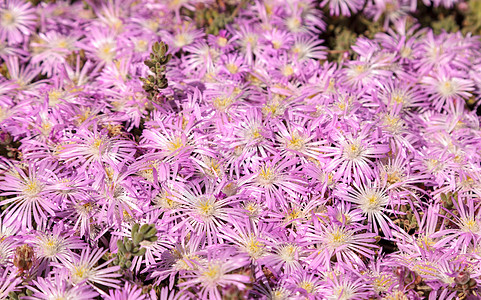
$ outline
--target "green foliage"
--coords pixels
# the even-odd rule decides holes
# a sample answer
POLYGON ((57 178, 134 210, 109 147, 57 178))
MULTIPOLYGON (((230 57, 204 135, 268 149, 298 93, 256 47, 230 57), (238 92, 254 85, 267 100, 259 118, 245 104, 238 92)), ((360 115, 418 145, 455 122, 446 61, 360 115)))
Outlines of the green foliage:
POLYGON ((453 200, 456 201, 458 200, 458 194, 457 192, 453 193, 451 192, 446 193, 448 194, 442 193, 440 194, 441 200, 441 202, 444 208, 448 209, 452 209, 453 207, 453 200))
POLYGON ((462 24, 463 25, 462 32, 465 34, 469 32, 470 32, 477 35, 481 35, 481 0, 470 0, 468 3, 468 9, 465 14, 465 18, 462 24))
POLYGON ((186 9, 183 10, 183 14, 195 21, 198 28, 203 28, 207 34, 212 34, 217 35, 219 31, 225 28, 227 24, 232 23, 241 8, 246 8, 248 1, 243 0, 238 3, 232 2, 230 1, 218 0, 208 5, 202 4, 197 5, 196 9, 193 11, 186 9))
POLYGON ((450 32, 455 32, 459 30, 459 26, 456 22, 455 17, 454 15, 448 15, 447 17, 441 16, 440 19, 432 22, 432 27, 435 34, 439 34, 443 31, 450 32))
POLYGON ((131 238, 126 237, 122 240, 117 241, 118 252, 116 257, 114 260, 114 264, 119 265, 123 269, 129 269, 132 265, 132 261, 133 257, 138 256, 142 256, 146 253, 146 249, 142 247, 141 243, 145 241, 149 242, 153 242, 157 241, 157 230, 154 224, 143 224, 141 227, 137 222, 132 228, 131 238))
POLYGON ((165 78, 166 65, 170 60, 173 54, 167 54, 168 49, 168 45, 163 42, 155 42, 152 47, 152 53, 150 53, 150 58, 144 62, 149 68, 154 75, 150 75, 146 78, 139 78, 143 83, 143 88, 148 94, 148 99, 150 100, 155 99, 162 89, 164 89, 168 86, 168 82, 166 76, 165 78))

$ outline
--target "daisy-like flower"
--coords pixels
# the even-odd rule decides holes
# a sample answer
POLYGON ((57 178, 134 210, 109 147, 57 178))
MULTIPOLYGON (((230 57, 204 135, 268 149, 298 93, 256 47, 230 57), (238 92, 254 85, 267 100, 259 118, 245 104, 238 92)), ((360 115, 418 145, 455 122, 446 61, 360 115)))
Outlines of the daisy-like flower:
POLYGON ((89 36, 87 40, 89 43, 83 43, 79 45, 83 47, 87 52, 89 57, 94 60, 103 64, 111 63, 117 56, 120 49, 118 48, 117 43, 116 34, 111 30, 105 29, 105 27, 96 26, 92 28, 89 32, 89 36))
POLYGON ((376 234, 364 231, 369 227, 359 226, 355 227, 335 224, 314 218, 313 224, 308 226, 303 242, 307 246, 312 246, 316 245, 318 246, 310 251, 314 252, 308 257, 311 260, 310 267, 314 269, 321 267, 321 269, 330 269, 331 258, 335 256, 338 262, 353 263, 360 265, 365 265, 360 257, 373 257, 374 253, 373 248, 375 248, 374 242, 376 234))
POLYGON ((93 290, 89 285, 85 284, 74 285, 69 282, 64 271, 60 271, 60 272, 51 277, 45 278, 39 277, 33 281, 33 285, 27 288, 33 293, 32 296, 23 297, 24 299, 33 300, 43 299, 41 300, 61 299, 76 300, 93 299, 99 295, 98 293, 93 290))
POLYGON ((286 194, 294 198, 298 197, 298 195, 306 193, 306 181, 299 175, 299 170, 296 165, 298 163, 299 159, 295 157, 289 157, 285 158, 277 154, 276 156, 255 164, 253 173, 242 178, 238 185, 249 191, 260 192, 264 194, 266 198, 268 207, 273 208, 280 204, 287 207, 285 194, 286 194))
POLYGON ((35 27, 37 18, 35 9, 32 7, 31 3, 21 0, 5 0, 0 7, 0 41, 5 41, 10 45, 23 42, 28 39, 33 32, 35 27))
POLYGON ((282 274, 291 274, 302 267, 304 260, 308 253, 303 246, 299 243, 300 239, 295 233, 291 232, 292 236, 288 237, 283 234, 278 235, 276 239, 269 241, 268 245, 271 247, 271 253, 265 256, 261 261, 262 264, 266 266, 277 275, 282 274))
POLYGON ((199 287, 199 292, 198 296, 202 299, 209 299, 218 300, 222 299, 219 287, 225 287, 229 285, 233 285, 242 291, 250 281, 250 277, 248 276, 232 272, 247 265, 249 261, 247 257, 242 255, 231 256, 230 251, 223 249, 221 250, 212 250, 208 252, 208 256, 206 262, 201 264, 191 275, 186 275, 186 281, 178 286, 180 286, 187 288, 196 286, 199 287))
POLYGON ((199 29, 195 29, 192 23, 184 23, 183 25, 178 27, 174 28, 174 32, 172 35, 168 33, 162 37, 163 39, 169 46, 170 51, 174 53, 182 49, 191 44, 195 41, 201 39, 205 34, 199 29))
POLYGON ((249 170, 252 166, 252 163, 257 160, 266 157, 270 154, 276 153, 272 140, 272 135, 259 109, 249 109, 247 110, 238 110, 233 116, 233 121, 231 124, 231 134, 225 138, 226 146, 231 154, 230 159, 233 165, 231 170, 240 175, 240 170, 242 166, 246 166, 249 170))
POLYGON ((116 272, 120 270, 119 266, 108 267, 109 261, 105 262, 102 264, 98 265, 98 262, 107 251, 99 248, 91 250, 90 247, 86 249, 82 250, 80 257, 76 257, 71 261, 64 261, 62 267, 65 267, 69 273, 68 277, 71 284, 76 285, 80 284, 85 281, 101 294, 105 294, 96 284, 109 287, 118 288, 119 280, 115 278, 123 276, 116 272))
POLYGON ((390 23, 395 24, 408 15, 412 7, 411 4, 412 0, 391 1, 393 0, 375 0, 372 4, 368 5, 366 14, 373 17, 376 22, 382 15, 384 18, 384 28, 388 28, 390 23))
POLYGON ((314 1, 310 0, 304 1, 296 1, 288 2, 288 7, 283 7, 283 9, 286 9, 286 15, 283 21, 285 27, 292 33, 296 35, 300 35, 304 34, 311 35, 315 35, 326 29, 326 24, 323 20, 322 16, 322 12, 316 8, 318 4, 314 1))
MULTIPOLYGON (((386 79, 383 83, 378 91, 377 99, 381 100, 387 107, 388 110, 393 112, 410 110, 410 109, 418 107, 425 107, 426 97, 424 93, 423 94, 423 89, 413 83, 390 79, 386 79)), ((371 102, 373 99, 372 95, 366 99, 362 99, 371 102)), ((374 106, 374 103, 368 103, 374 106)))
POLYGON ((368 40, 360 38, 352 48, 358 53, 360 49, 368 53, 359 53, 361 55, 358 60, 348 61, 344 70, 345 80, 349 85, 355 88, 368 87, 375 84, 382 85, 382 82, 393 76, 392 70, 394 66, 395 56, 394 54, 380 51, 379 46, 368 40))
POLYGON ((220 59, 220 65, 219 70, 229 78, 237 81, 242 79, 245 73, 249 71, 249 67, 244 64, 242 57, 234 54, 228 54, 220 59))
POLYGON ((333 135, 335 146, 321 146, 319 147, 322 152, 321 157, 333 157, 332 160, 328 161, 326 167, 326 172, 334 172, 334 179, 338 180, 342 178, 344 182, 349 183, 353 180, 358 184, 368 179, 374 178, 373 170, 374 166, 372 159, 381 158, 385 156, 389 150, 389 146, 377 142, 370 133, 371 127, 366 125, 356 137, 350 133, 346 133, 336 130, 333 135))
POLYGON ((78 47, 74 46, 78 39, 74 36, 66 36, 61 34, 56 31, 50 31, 44 34, 40 33, 36 41, 31 43, 34 54, 31 62, 41 64, 42 72, 43 73, 50 77, 55 73, 56 75, 61 69, 59 66, 66 63, 66 57, 78 47))
POLYGON ((281 155, 283 155, 287 152, 295 153, 304 158, 303 161, 306 159, 317 159, 321 151, 319 147, 323 142, 318 140, 318 133, 309 123, 305 124, 296 124, 292 122, 287 123, 287 127, 283 122, 276 122, 277 130, 277 139, 280 145, 281 155))
POLYGON ((259 44, 260 34, 258 30, 253 26, 246 24, 248 23, 243 23, 237 28, 239 29, 234 30, 233 27, 228 28, 232 31, 233 35, 232 39, 236 41, 237 44, 241 47, 241 51, 244 56, 244 60, 249 66, 253 64, 254 60, 254 56, 259 54, 259 48, 260 50, 259 44))
POLYGON ((381 182, 387 187, 387 191, 390 196, 397 199, 400 195, 404 196, 409 195, 415 198, 419 197, 415 194, 424 192, 415 184, 422 183, 428 183, 430 180, 429 175, 424 175, 414 171, 410 165, 410 158, 398 155, 394 158, 390 158, 382 163, 378 168, 381 182))
POLYGON ((74 234, 74 230, 66 230, 64 224, 58 223, 53 226, 52 231, 45 229, 41 231, 37 231, 37 234, 30 236, 32 237, 25 240, 32 245, 36 254, 39 259, 44 259, 55 262, 72 261, 74 256, 77 256, 72 250, 85 248, 85 244, 77 237, 74 234))
POLYGON ((177 224, 172 230, 174 232, 181 229, 191 231, 200 237, 201 241, 205 241, 210 245, 220 240, 219 233, 223 226, 233 218, 239 218, 243 217, 242 211, 232 206, 240 201, 237 196, 226 197, 222 197, 220 193, 223 187, 223 183, 218 185, 210 182, 205 183, 192 181, 174 191, 175 201, 181 204, 177 210, 183 220, 177 224))
POLYGON ((326 47, 321 45, 323 40, 320 40, 316 37, 311 37, 303 35, 298 35, 295 39, 294 43, 290 49, 290 52, 300 61, 311 59, 321 60, 326 59, 327 55, 326 51, 326 47))
POLYGON ((133 160, 133 155, 136 151, 134 144, 130 141, 116 137, 110 137, 106 134, 106 130, 98 131, 97 128, 98 124, 94 120, 93 129, 91 130, 84 126, 78 129, 75 137, 70 139, 66 139, 62 146, 58 157, 73 166, 77 167, 81 170, 95 170, 91 168, 95 166, 103 168, 103 162, 115 166, 120 166, 128 162, 133 160))
POLYGON ((307 270, 300 270, 293 274, 287 279, 290 284, 290 288, 297 293, 300 293, 308 299, 315 297, 321 297, 323 290, 323 283, 321 279, 317 274, 307 270))
POLYGON ((68 203, 60 215, 64 218, 65 222, 73 227, 71 228, 77 231, 80 237, 84 237, 91 238, 93 233, 92 230, 95 219, 100 211, 99 206, 90 196, 86 199, 80 198, 75 200, 68 203))
POLYGON ((38 227, 47 222, 47 215, 54 215, 55 211, 57 207, 48 199, 44 197, 45 191, 45 183, 42 177, 47 171, 50 166, 43 164, 33 164, 29 165, 27 170, 19 168, 18 166, 8 164, 9 171, 6 172, 0 177, 2 185, 0 188, 3 196, 14 196, 0 201, 0 206, 10 204, 2 215, 6 225, 19 224, 22 229, 33 229, 34 220, 38 227))
MULTIPOLYGON (((7 59, 6 64, 10 78, 13 82, 17 84, 19 90, 23 90, 27 92, 37 87, 44 82, 41 80, 34 80, 39 74, 41 70, 38 65, 32 63, 22 64, 18 56, 9 56, 7 59)), ((26 99, 22 97, 26 96, 19 93, 16 98, 26 99)))
POLYGON ((244 222, 240 222, 233 220, 232 222, 234 229, 226 228, 222 235, 223 238, 233 243, 240 253, 244 253, 248 255, 253 262, 255 262, 265 256, 268 252, 268 248, 265 241, 267 239, 272 228, 269 224, 264 223, 254 224, 246 220, 244 222))
POLYGON ((454 226, 440 230, 432 234, 432 238, 442 238, 439 242, 441 244, 450 243, 456 246, 462 253, 466 252, 468 248, 475 244, 475 241, 481 237, 481 204, 476 202, 476 200, 470 197, 466 197, 463 195, 458 195, 458 199, 452 198, 453 206, 458 215, 455 215, 449 211, 445 212, 447 213, 446 217, 451 216, 453 219, 454 226))
POLYGON ((264 49, 267 53, 272 53, 272 55, 277 55, 280 50, 285 50, 290 47, 292 43, 293 35, 286 31, 280 30, 277 28, 275 28, 266 32, 263 37, 264 41, 261 41, 269 47, 264 49))
POLYGON ((391 231, 390 226, 394 226, 391 221, 385 213, 388 211, 387 206, 391 204, 385 187, 380 187, 378 183, 367 182, 359 186, 355 183, 353 184, 355 188, 348 191, 347 193, 341 191, 340 196, 343 200, 357 204, 362 211, 368 218, 368 223, 373 229, 376 234, 378 233, 378 228, 379 226, 387 237, 391 236, 391 231))
POLYGON ((205 76, 211 76, 215 74, 216 68, 216 64, 220 56, 220 51, 214 48, 209 46, 205 41, 199 41, 187 46, 183 49, 189 53, 183 57, 182 64, 187 72, 191 74, 192 77, 197 78, 202 78, 205 76))
POLYGON ((19 246, 19 241, 13 236, 4 235, 3 233, 0 233, 0 266, 4 267, 12 263, 12 260, 14 256, 16 248, 19 246))
POLYGON ((154 117, 152 121, 146 125, 150 126, 144 130, 142 134, 141 147, 149 149, 158 149, 159 154, 164 157, 174 157, 178 160, 185 155, 190 155, 194 151, 200 154, 206 154, 210 156, 208 151, 203 151, 194 147, 195 143, 204 138, 202 135, 194 135, 193 130, 194 132, 195 116, 187 120, 183 117, 175 116, 171 118, 158 118, 154 117), (198 136, 199 140, 196 139, 198 136))
POLYGON ((460 43, 460 40, 454 35, 443 33, 439 35, 435 35, 433 31, 429 30, 424 37, 420 44, 416 49, 413 54, 416 59, 413 64, 419 72, 421 74, 427 74, 432 70, 438 70, 447 66, 448 66, 448 70, 450 69, 454 71, 458 68, 459 62, 457 58, 457 53, 463 51, 463 47, 460 43))
POLYGON ((451 102, 469 98, 474 90, 474 84, 472 80, 454 76, 457 74, 452 70, 441 69, 433 76, 427 76, 422 79, 422 83, 426 84, 426 90, 430 95, 430 99, 435 109, 439 111, 451 102))
POLYGON ((293 299, 295 294, 289 286, 292 285, 284 278, 279 279, 277 278, 273 279, 269 281, 266 279, 260 280, 254 285, 252 293, 257 296, 263 297, 270 300, 278 300, 293 299))
POLYGON ((180 241, 169 249, 161 253, 161 260, 156 265, 152 266, 152 270, 149 277, 154 279, 156 284, 158 284, 169 276, 169 289, 171 289, 175 283, 175 277, 180 274, 185 274, 185 273, 193 270, 197 270, 199 265, 205 260, 202 256, 201 251, 199 248, 199 239, 188 239, 180 238, 180 241))
MULTIPOLYGON (((119 225, 123 220, 127 220, 133 216, 139 216, 143 213, 142 208, 146 203, 145 198, 138 196, 134 183, 128 179, 131 171, 121 172, 117 170, 107 168, 105 174, 106 178, 94 183, 95 190, 100 191, 100 197, 99 202, 104 212, 104 220, 111 224, 115 224, 119 225)), ((102 175, 97 177, 101 179, 102 175)))

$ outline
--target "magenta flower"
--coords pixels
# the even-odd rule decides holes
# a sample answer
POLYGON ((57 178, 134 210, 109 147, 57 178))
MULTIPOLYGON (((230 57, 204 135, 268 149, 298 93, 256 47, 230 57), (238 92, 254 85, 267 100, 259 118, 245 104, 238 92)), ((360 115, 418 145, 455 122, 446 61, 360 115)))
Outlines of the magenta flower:
POLYGON ((267 202, 267 207, 272 208, 280 204, 282 205, 286 205, 286 195, 296 198, 300 194, 306 193, 305 182, 301 176, 297 174, 299 172, 296 166, 299 160, 294 157, 283 158, 282 156, 278 155, 270 159, 266 159, 262 162, 255 163, 254 169, 253 173, 245 177, 238 183, 240 186, 248 191, 259 192, 263 194, 267 202))
POLYGON ((426 84, 426 90, 430 95, 430 99, 435 109, 439 111, 451 101, 456 102, 470 97, 471 93, 474 89, 474 83, 470 80, 455 76, 457 72, 450 70, 441 69, 430 76, 427 76, 422 79, 422 83, 426 84))
POLYGON ((227 224, 231 218, 239 218, 243 216, 242 211, 234 206, 240 199, 234 196, 228 197, 218 197, 222 185, 217 185, 207 182, 204 184, 200 182, 191 182, 182 187, 178 187, 176 193, 174 191, 175 201, 181 204, 177 211, 182 220, 172 229, 174 232, 181 229, 195 234, 202 242, 206 242, 209 245, 221 241, 219 234, 225 224, 227 224))
POLYGON ((337 261, 346 263, 363 265, 362 257, 373 257, 374 253, 373 249, 377 247, 374 245, 376 233, 365 232, 368 228, 361 226, 356 227, 343 225, 331 224, 326 220, 315 218, 313 224, 307 226, 305 235, 303 239, 303 243, 312 253, 308 258, 310 262, 309 267, 313 269, 330 269, 331 258, 336 257, 337 261))
POLYGON ((0 205, 10 204, 8 208, 3 212, 2 217, 5 221, 5 225, 10 225, 14 224, 19 226, 23 229, 34 229, 33 220, 39 226, 46 223, 47 219, 47 215, 54 215, 57 208, 49 199, 44 197, 45 191, 45 180, 43 177, 47 171, 49 166, 44 164, 37 165, 33 164, 29 165, 27 169, 23 169, 15 165, 9 164, 4 167, 11 169, 4 172, 1 177, 2 183, 1 191, 3 196, 13 196, 0 202, 0 205))
POLYGON ((99 167, 103 169, 103 163, 109 164, 113 166, 120 166, 128 162, 133 160, 133 156, 136 151, 134 144, 130 141, 116 137, 109 137, 105 130, 101 131, 97 131, 97 123, 92 124, 95 129, 92 131, 87 129, 87 125, 79 128, 75 138, 64 140, 58 157, 67 163, 81 170, 99 171, 99 167))
POLYGON ((458 199, 451 199, 455 208, 459 215, 453 215, 448 210, 447 215, 452 216, 453 220, 454 226, 450 228, 446 228, 438 231, 431 236, 434 238, 440 238, 442 239, 438 242, 442 244, 449 243, 464 253, 471 247, 474 246, 475 241, 481 236, 481 215, 480 204, 475 202, 473 198, 462 195, 458 195, 458 199))
POLYGON ((332 157, 331 161, 327 161, 326 172, 334 172, 334 179, 337 180, 343 177, 343 181, 348 183, 353 181, 358 184, 368 179, 372 179, 376 176, 373 171, 374 166, 371 159, 381 158, 385 156, 389 149, 388 145, 379 144, 377 140, 368 134, 372 128, 371 126, 366 126, 356 136, 348 132, 342 132, 337 130, 332 133, 334 141, 334 146, 319 146, 320 150, 325 153, 320 155, 322 157, 332 157))
POLYGON ((393 227, 392 220, 384 213, 391 211, 386 207, 392 204, 386 192, 386 188, 379 185, 379 183, 373 182, 369 182, 359 186, 355 183, 353 184, 355 188, 350 190, 345 193, 339 195, 343 200, 357 204, 364 214, 368 219, 368 224, 371 226, 373 231, 377 234, 380 227, 385 236, 390 237, 391 235, 391 227, 393 227))
POLYGON ((29 2, 25 2, 21 0, 6 0, 0 7, 0 41, 5 41, 9 44, 21 43, 28 40, 29 37, 33 32, 35 28, 37 18, 35 10, 29 2))
POLYGON ((215 249, 209 252, 205 262, 199 265, 198 269, 185 276, 186 281, 180 285, 184 288, 194 287, 198 289, 199 293, 198 296, 203 299, 205 298, 219 300, 217 299, 222 299, 219 289, 221 287, 225 287, 232 284, 240 290, 245 289, 250 280, 249 276, 243 275, 236 273, 231 273, 247 265, 248 261, 247 257, 239 255, 235 256, 230 256, 228 251, 221 251, 215 249))
POLYGON ((107 251, 99 248, 91 250, 88 248, 83 250, 82 251, 80 257, 76 257, 72 262, 68 261, 63 262, 63 265, 59 265, 58 268, 63 267, 67 269, 69 274, 68 277, 71 284, 75 286, 80 285, 85 281, 97 291, 101 294, 106 294, 97 285, 106 286, 116 288, 118 287, 119 280, 115 278, 122 277, 117 271, 121 268, 118 266, 108 267, 109 261, 99 265, 98 262, 107 251))
POLYGON ((46 300, 53 299, 69 299, 73 300, 92 299, 98 296, 99 294, 93 290, 90 286, 85 284, 73 285, 69 283, 64 272, 60 272, 55 276, 44 278, 39 277, 37 280, 34 280, 33 285, 27 288, 33 292, 32 296, 23 297, 26 299, 42 299, 46 300))
POLYGON ((32 244, 37 257, 37 258, 55 262, 73 261, 77 254, 71 250, 84 249, 86 245, 75 235, 73 230, 66 230, 64 224, 59 223, 53 226, 52 231, 46 229, 37 231, 37 233, 30 238, 26 238, 26 242, 32 244))

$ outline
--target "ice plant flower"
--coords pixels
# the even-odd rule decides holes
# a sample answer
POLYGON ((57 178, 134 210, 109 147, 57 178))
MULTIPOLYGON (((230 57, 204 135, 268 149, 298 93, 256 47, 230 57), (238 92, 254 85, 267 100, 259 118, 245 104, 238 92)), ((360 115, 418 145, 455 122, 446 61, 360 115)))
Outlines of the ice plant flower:
POLYGON ((229 251, 217 257, 213 256, 215 252, 211 253, 205 263, 200 265, 198 269, 194 271, 192 275, 187 275, 185 282, 180 285, 185 288, 199 286, 199 295, 201 298, 218 299, 222 299, 219 288, 229 285, 233 285, 241 290, 246 288, 246 284, 250 282, 249 276, 236 274, 228 274, 231 272, 245 266, 248 262, 247 257, 238 255, 233 257, 229 257, 229 251))
POLYGON ((22 0, 6 0, 0 7, 0 41, 4 41, 10 44, 20 43, 28 39, 33 32, 36 24, 37 17, 35 9, 30 3, 22 0))
POLYGON ((79 249, 84 249, 85 245, 79 238, 74 235, 74 231, 70 230, 66 230, 65 226, 61 223, 57 223, 51 230, 46 229, 39 230, 37 234, 31 239, 26 240, 32 244, 36 254, 39 259, 44 259, 55 262, 72 261, 76 255, 72 250, 79 249))
POLYGON ((371 226, 375 233, 378 233, 380 228, 385 236, 391 236, 391 230, 392 222, 385 213, 390 210, 387 206, 391 204, 385 188, 376 183, 369 183, 359 186, 354 183, 354 189, 352 189, 345 194, 341 196, 344 200, 358 205, 362 212, 367 216, 369 225, 371 226))
POLYGON ((0 298, 41 299, 265 299, 468 299, 479 296, 481 281, 481 151, 481 43, 478 34, 476 1, 448 0, 288 0, 172 0, 46 1, 2 0, 0 10, 0 298), (169 45, 170 60, 157 50, 160 41, 169 45))
POLYGON ((307 227, 303 242, 306 246, 317 246, 310 250, 312 253, 308 259, 311 260, 310 267, 312 268, 329 269, 331 260, 334 256, 338 262, 364 265, 361 257, 371 257, 375 254, 373 250, 375 247, 374 243, 376 234, 367 231, 368 228, 363 226, 354 227, 335 224, 331 224, 329 220, 325 220, 314 218, 313 224, 307 227))
POLYGON ((106 294, 95 284, 117 288, 119 281, 117 278, 121 276, 117 271, 119 270, 120 266, 107 267, 109 261, 105 262, 102 264, 98 265, 98 262, 105 253, 107 251, 98 248, 91 251, 89 247, 86 249, 82 250, 80 257, 76 257, 72 262, 68 261, 63 262, 64 266, 69 272, 68 276, 70 284, 77 285, 85 281, 97 291, 102 294, 106 294))
POLYGON ((44 165, 37 165, 31 164, 26 171, 14 165, 8 165, 11 169, 3 174, 2 178, 2 195, 6 196, 13 195, 13 197, 0 201, 0 205, 11 204, 2 214, 5 221, 5 225, 19 224, 22 229, 34 229, 33 222, 39 225, 46 223, 47 214, 53 215, 56 207, 48 199, 43 196, 45 185, 42 176, 48 166, 44 165))
POLYGON ((384 157, 389 150, 387 145, 380 144, 368 136, 368 132, 373 129, 366 125, 358 136, 355 136, 350 133, 344 133, 340 131, 335 131, 333 135, 335 142, 334 146, 320 146, 319 150, 324 154, 320 154, 321 157, 328 157, 333 159, 327 161, 326 172, 334 172, 334 179, 337 180, 343 178, 343 181, 349 183, 353 181, 359 184, 369 179, 373 179, 375 175, 373 169, 372 159, 380 158, 384 157))
POLYGON ((87 284, 73 285, 69 283, 67 279, 63 273, 58 273, 56 277, 39 278, 33 282, 33 285, 28 287, 32 293, 32 296, 23 297, 26 299, 42 299, 46 300, 53 299, 64 299, 79 300, 89 298, 91 299, 100 295, 96 292, 87 284))

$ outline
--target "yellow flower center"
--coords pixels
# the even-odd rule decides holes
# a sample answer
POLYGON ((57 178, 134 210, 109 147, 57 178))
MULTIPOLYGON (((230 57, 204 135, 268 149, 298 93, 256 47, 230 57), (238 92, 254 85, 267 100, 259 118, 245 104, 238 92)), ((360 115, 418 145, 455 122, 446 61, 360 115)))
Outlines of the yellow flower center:
POLYGON ((297 251, 298 247, 290 244, 281 248, 278 253, 279 257, 284 261, 289 263, 295 261, 295 254, 297 251))
POLYGON ((455 86, 453 85, 451 80, 448 80, 441 84, 440 89, 441 94, 444 96, 450 96, 454 94, 455 94, 455 86))
POLYGON ((203 278, 212 283, 216 281, 221 277, 222 277, 223 273, 219 265, 209 265, 207 270, 202 273, 203 278))
POLYGON ((259 183, 264 186, 271 185, 275 181, 277 176, 275 171, 271 168, 266 166, 264 166, 260 168, 257 178, 259 183))
POLYGON ((221 47, 225 47, 227 44, 228 40, 226 38, 222 37, 218 37, 217 40, 217 44, 221 47))
POLYGON ((4 11, 3 15, 2 13, 2 22, 1 22, 3 26, 7 27, 11 25, 15 24, 16 20, 15 15, 11 12, 7 11, 4 11))
POLYGON ((302 150, 305 146, 305 141, 304 137, 299 134, 296 131, 293 135, 292 133, 291 139, 287 141, 287 148, 297 151, 298 151, 302 150))
POLYGON ((305 290, 306 290, 307 293, 312 293, 314 289, 314 284, 312 282, 306 281, 302 281, 299 286, 301 288, 305 290))
POLYGON ((98 57, 105 61, 106 62, 111 62, 114 58, 116 56, 115 45, 113 42, 107 42, 105 43, 99 47, 98 52, 98 57))
POLYGON ((215 198, 211 196, 200 196, 198 200, 196 207, 197 207, 197 212, 204 220, 208 220, 212 218, 211 217, 215 215, 216 211, 216 207, 215 198))
POLYGON ((288 77, 294 74, 294 70, 292 66, 291 65, 287 65, 283 67, 282 74, 286 77, 288 77))
POLYGON ((229 64, 226 64, 226 67, 228 71, 232 74, 236 74, 238 72, 238 68, 235 64, 231 63, 227 63, 229 64))
POLYGON ((43 190, 43 186, 42 185, 38 180, 34 179, 33 180, 29 180, 26 184, 23 191, 24 193, 25 194, 30 197, 34 197, 43 190))
POLYGON ((170 152, 174 152, 183 147, 184 147, 184 144, 181 138, 182 137, 176 137, 171 141, 169 141, 168 149, 170 152))
POLYGON ((87 278, 89 274, 88 275, 89 271, 85 266, 74 266, 74 269, 72 273, 72 281, 75 283, 77 283, 87 278))
POLYGON ((478 223, 474 218, 470 217, 466 218, 462 218, 461 221, 461 229, 465 232, 470 232, 477 233, 480 231, 480 227, 478 223))

